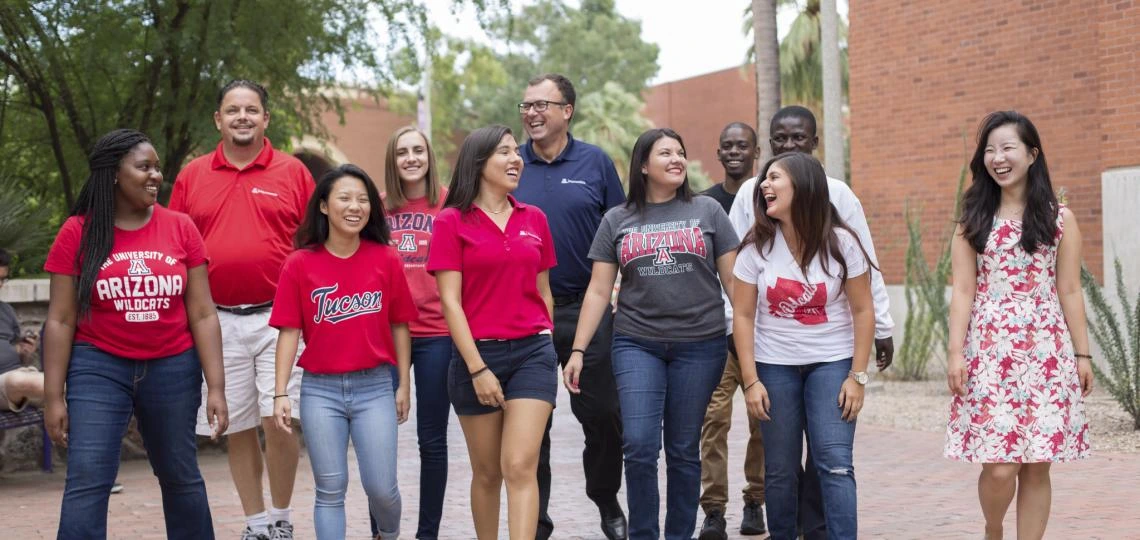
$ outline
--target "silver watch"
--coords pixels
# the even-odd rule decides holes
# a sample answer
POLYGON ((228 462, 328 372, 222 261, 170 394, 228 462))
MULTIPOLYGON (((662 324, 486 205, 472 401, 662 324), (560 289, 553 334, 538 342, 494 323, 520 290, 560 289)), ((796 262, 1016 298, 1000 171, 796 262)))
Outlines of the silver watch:
POLYGON ((849 371, 849 375, 859 384, 865 386, 869 381, 869 376, 868 372, 864 371, 857 372, 855 371, 849 371))

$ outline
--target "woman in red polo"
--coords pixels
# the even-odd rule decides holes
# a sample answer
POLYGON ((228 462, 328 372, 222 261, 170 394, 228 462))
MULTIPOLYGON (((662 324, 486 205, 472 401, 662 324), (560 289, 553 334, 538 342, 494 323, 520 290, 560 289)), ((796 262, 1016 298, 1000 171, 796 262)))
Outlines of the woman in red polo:
POLYGON ((195 429, 204 373, 208 389, 206 407, 216 437, 228 427, 219 325, 207 278, 207 259, 202 238, 188 217, 156 205, 162 175, 155 149, 143 133, 120 128, 98 139, 89 157, 90 172, 72 214, 62 226, 49 253, 44 269, 52 275, 49 311, 45 329, 45 424, 55 443, 69 448, 67 478, 62 502, 58 539, 106 538, 108 500, 119 466, 121 441, 134 415, 161 490, 168 539, 213 539, 214 534, 205 486, 198 467, 195 429))
POLYGON ((540 443, 556 397, 556 355, 551 338, 553 303, 547 273, 557 262, 546 217, 538 208, 518 202, 508 194, 517 187, 523 163, 510 129, 496 125, 475 130, 462 142, 445 207, 435 221, 427 270, 436 276, 444 315, 454 343, 448 378, 450 398, 463 428, 473 472, 471 496, 475 532, 479 539, 497 538, 501 486, 505 479, 508 499, 510 539, 530 539, 535 537, 538 514, 537 466, 540 443))
POLYGON ((316 486, 314 523, 317 539, 345 539, 346 523, 344 504, 348 481, 348 442, 352 440, 364 489, 381 540, 398 539, 402 505, 396 478, 397 424, 406 421, 410 405, 410 342, 408 323, 418 317, 399 258, 389 243, 389 231, 378 192, 370 177, 357 166, 345 164, 327 172, 317 184, 294 244, 299 248, 287 257, 280 276, 269 324, 280 330, 276 350, 276 381, 273 412, 277 427, 291 433, 292 405, 286 391, 301 336, 307 345, 297 364, 304 370, 300 391, 301 419, 316 486))

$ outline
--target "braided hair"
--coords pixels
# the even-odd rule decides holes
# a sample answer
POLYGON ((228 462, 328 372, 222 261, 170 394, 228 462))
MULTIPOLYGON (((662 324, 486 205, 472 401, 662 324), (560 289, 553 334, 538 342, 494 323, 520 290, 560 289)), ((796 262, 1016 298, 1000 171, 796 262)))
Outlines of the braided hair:
POLYGON ((76 257, 76 266, 79 270, 77 293, 79 313, 81 317, 89 313, 93 288, 102 265, 112 250, 114 238, 115 198, 116 173, 124 157, 139 144, 150 142, 146 135, 138 131, 129 129, 117 129, 101 137, 94 145, 88 157, 90 173, 79 195, 71 215, 84 217, 80 249, 76 257))

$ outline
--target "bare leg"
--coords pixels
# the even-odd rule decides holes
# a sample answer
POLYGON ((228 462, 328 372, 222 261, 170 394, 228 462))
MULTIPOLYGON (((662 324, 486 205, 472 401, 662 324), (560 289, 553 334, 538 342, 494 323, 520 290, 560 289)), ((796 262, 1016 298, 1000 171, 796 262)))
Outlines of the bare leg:
POLYGON ((1016 491, 1018 472, 1021 468, 1021 464, 1005 463, 988 463, 983 465, 978 484, 978 492, 984 518, 986 523, 985 532, 987 540, 1001 540, 1003 536, 1003 520, 1016 491))
POLYGON ((228 458, 231 475, 238 493, 244 514, 247 516, 264 512, 265 508, 262 490, 262 456, 256 428, 252 428, 247 430, 227 435, 228 441, 228 458))
POLYGON ((1039 540, 1043 537, 1049 517, 1051 505, 1051 492, 1050 463, 1034 463, 1023 465, 1018 475, 1017 504, 1017 540, 1039 540))
MULTIPOLYGON (((504 414, 500 412, 481 415, 460 415, 459 420, 466 440, 472 471, 471 485, 470 489, 472 514, 476 535, 479 540, 497 540, 500 500, 500 493, 503 481, 503 477, 500 465, 502 431, 504 414)), ((541 426, 537 429, 539 440, 544 432, 541 426)), ((536 515, 532 520, 532 539, 536 515)))
MULTIPOLYGON (((42 406, 44 395, 44 373, 38 372, 15 370, 8 373, 5 379, 5 394, 12 403, 19 404, 25 401, 34 406, 42 406)), ((1 409, 5 404, 0 404, 1 409)))
POLYGON ((535 538, 539 506, 537 476, 538 455, 545 426, 552 410, 551 403, 535 399, 514 399, 506 403, 502 433, 501 468, 506 484, 508 503, 508 523, 511 540, 535 538))
POLYGON ((284 509, 289 507, 294 487, 299 458, 300 447, 297 433, 287 433, 275 428, 273 417, 262 417, 262 423, 266 442, 265 457, 266 467, 268 471, 269 483, 272 503, 275 508, 284 509))

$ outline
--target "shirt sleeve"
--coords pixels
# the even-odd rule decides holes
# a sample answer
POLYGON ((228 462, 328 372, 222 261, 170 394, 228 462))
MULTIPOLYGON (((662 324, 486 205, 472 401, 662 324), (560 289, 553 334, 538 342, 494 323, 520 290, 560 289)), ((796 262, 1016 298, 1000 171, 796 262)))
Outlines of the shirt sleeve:
POLYGON ((710 197, 712 204, 711 218, 714 228, 714 234, 715 256, 718 258, 722 255, 737 248, 740 243, 740 239, 734 228, 728 216, 724 211, 720 204, 710 197))
POLYGON ((191 220, 186 215, 174 214, 179 220, 179 224, 186 254, 186 258, 184 262, 187 268, 193 268, 203 264, 207 264, 209 260, 203 238, 198 230, 191 220))
POLYGON ((394 252, 389 251, 387 274, 389 283, 387 290, 392 296, 392 301, 389 307, 389 322, 395 324, 412 322, 420 317, 411 294, 402 262, 394 252))
POLYGON ((269 322, 270 326, 276 328, 302 328, 303 315, 300 294, 300 285, 298 271, 300 250, 289 256, 283 266, 278 282, 269 322))
MULTIPOLYGON (((855 232, 871 260, 877 266, 877 257, 868 224, 861 203, 850 187, 840 181, 834 182, 829 182, 829 191, 834 193, 832 201, 841 219, 855 232)), ((891 337, 893 331, 894 323, 890 313, 890 300, 881 271, 873 271, 871 275, 871 284, 876 323, 875 338, 879 339, 891 337)))
POLYGON ((868 271, 869 265, 866 257, 860 248, 856 239, 846 231, 840 230, 836 232, 839 238, 843 254, 846 261, 848 279, 860 276, 868 271))
POLYGON ((602 169, 603 175, 604 201, 605 209, 607 210, 626 202, 626 196, 619 175, 613 162, 608 156, 603 153, 603 159, 604 163, 602 169))
POLYGON ((297 202, 298 214, 303 222, 309 201, 315 189, 315 182, 308 168, 303 166, 299 166, 300 185, 298 191, 298 196, 299 200, 297 202))
POLYGON ((755 219, 753 207, 753 200, 755 188, 757 181, 756 177, 745 181, 740 187, 734 200, 728 216, 734 230, 739 238, 744 238, 753 225, 755 219))
POLYGON ((74 276, 80 275, 76 258, 82 234, 82 228, 77 217, 69 217, 60 229, 50 249, 43 269, 50 273, 74 276))
POLYGON ((440 270, 449 271, 462 271, 463 266, 462 247, 458 229, 460 214, 457 209, 449 208, 441 212, 433 222, 433 232, 429 247, 428 259, 426 269, 431 275, 440 270))
POLYGON ((544 214, 538 214, 541 216, 539 229, 542 242, 540 268, 544 270, 549 270, 557 265, 557 258, 553 239, 550 230, 548 221, 544 214))
POLYGON ((617 263, 618 259, 614 244, 615 240, 614 235, 614 226, 613 222, 616 221, 616 214, 617 210, 610 210, 603 218, 596 233, 588 254, 588 258, 594 261, 601 262, 617 263))
POLYGON ((173 186, 171 196, 166 207, 171 210, 182 213, 187 213, 186 202, 187 198, 186 193, 187 173, 187 169, 183 168, 177 176, 173 186))
POLYGON ((759 277, 763 270, 760 264, 761 260, 755 243, 741 250, 736 260, 733 273, 736 278, 747 283, 755 285, 759 282, 759 277))

